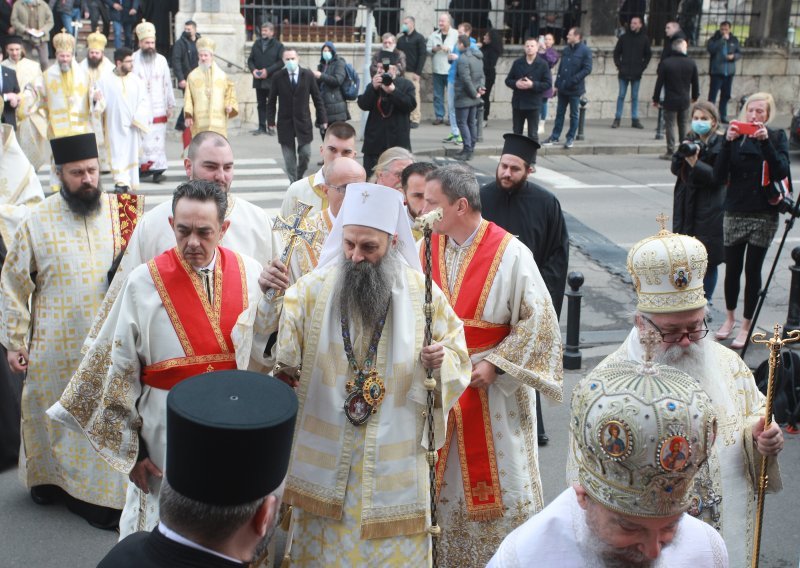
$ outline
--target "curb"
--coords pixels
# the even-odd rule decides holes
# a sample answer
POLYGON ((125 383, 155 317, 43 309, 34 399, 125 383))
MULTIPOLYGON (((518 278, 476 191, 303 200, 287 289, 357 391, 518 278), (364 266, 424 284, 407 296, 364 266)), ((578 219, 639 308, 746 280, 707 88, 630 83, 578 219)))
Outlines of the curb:
MULTIPOLYGON (((650 144, 628 145, 589 145, 585 146, 578 142, 570 150, 559 146, 543 147, 537 153, 537 157, 548 156, 576 155, 628 155, 632 154, 653 155, 663 154, 665 150, 663 141, 650 144)), ((439 147, 424 148, 413 152, 415 156, 425 156, 433 158, 442 158, 451 157, 460 152, 461 148, 457 146, 447 146, 443 145, 439 147)), ((488 146, 482 145, 475 148, 473 154, 477 156, 499 156, 502 152, 502 146, 494 145, 488 146)))

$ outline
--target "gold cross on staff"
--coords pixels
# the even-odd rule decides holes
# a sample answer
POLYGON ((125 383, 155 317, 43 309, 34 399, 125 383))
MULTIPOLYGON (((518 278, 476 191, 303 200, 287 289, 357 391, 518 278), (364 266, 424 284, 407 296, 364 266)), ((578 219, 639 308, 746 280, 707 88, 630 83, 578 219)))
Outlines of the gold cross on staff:
MULTIPOLYGON (((276 216, 273 225, 273 229, 279 232, 282 239, 286 244, 279 260, 285 265, 288 265, 294 248, 300 239, 305 241, 311 246, 313 246, 318 234, 318 230, 307 230, 305 220, 313 205, 298 201, 295 207, 294 213, 284 220, 280 215, 276 216)), ((276 290, 271 288, 266 294, 267 300, 272 300, 276 295, 276 290)))
POLYGON ((362 198, 362 203, 366 203, 367 198, 370 196, 369 192, 365 190, 366 191, 363 191, 361 195, 363 199, 362 198))
POLYGON ((667 222, 670 218, 662 212, 660 214, 656 216, 656 220, 657 222, 660 226, 660 232, 668 232, 666 226, 667 222))

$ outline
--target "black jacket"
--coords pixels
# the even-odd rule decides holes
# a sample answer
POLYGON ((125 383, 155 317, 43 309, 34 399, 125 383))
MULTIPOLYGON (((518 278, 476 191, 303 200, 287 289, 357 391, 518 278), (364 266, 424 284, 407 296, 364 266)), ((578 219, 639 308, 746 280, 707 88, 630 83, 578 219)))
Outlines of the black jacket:
POLYGON ((768 163, 770 180, 777 181, 790 177, 790 166, 788 152, 788 141, 784 129, 775 130, 768 128, 768 139, 762 142, 750 137, 741 137, 733 141, 725 140, 714 168, 716 178, 727 187, 725 211, 745 213, 777 213, 777 208, 768 203, 769 193, 762 185, 762 177, 764 162, 768 163))
POLYGON ((279 145, 293 145, 296 138, 298 145, 310 143, 313 139, 313 127, 309 107, 309 97, 313 100, 316 111, 316 124, 321 125, 328 122, 324 105, 314 76, 310 69, 299 68, 297 85, 294 89, 291 84, 289 74, 286 68, 281 68, 273 77, 267 108, 267 122, 269 126, 277 125, 279 145), (277 123, 276 120, 276 106, 277 108, 277 123))
POLYGON ((735 75, 736 69, 736 61, 741 58, 741 53, 739 40, 732 34, 726 41, 719 30, 707 41, 707 50, 710 55, 710 69, 709 73, 712 75, 731 76, 735 75), (727 60, 727 55, 734 55, 734 60, 727 60))
POLYGON ((257 69, 265 69, 267 72, 267 77, 262 79, 253 78, 252 88, 269 90, 272 82, 272 75, 283 67, 282 57, 284 50, 283 44, 274 38, 266 39, 260 38, 254 42, 247 63, 248 67, 251 72, 257 69))
POLYGON ((408 80, 398 76, 394 79, 395 91, 389 95, 381 89, 377 90, 370 83, 356 101, 360 109, 370 111, 368 117, 364 133, 363 154, 371 154, 378 155, 390 147, 399 146, 411 150, 410 135, 410 114, 416 107, 415 92, 414 85, 408 80))
POLYGON ((552 86, 552 78, 549 66, 544 58, 537 55, 532 64, 528 64, 525 55, 514 61, 505 81, 506 86, 513 90, 512 101, 512 108, 526 110, 541 108, 542 94, 552 86), (520 90, 516 86, 516 81, 526 76, 533 81, 533 89, 520 90))
MULTIPOLYGON (((8 68, 4 66, 0 66, 2 70, 2 93, 19 93, 20 91, 15 70, 8 68)), ((15 109, 12 107, 10 102, 6 101, 3 106, 2 123, 9 124, 16 128, 16 118, 15 109)))
POLYGON ((653 102, 659 102, 662 86, 664 90, 664 96, 663 109, 673 111, 679 111, 688 109, 693 101, 697 100, 699 96, 699 81, 697 67, 693 59, 680 52, 674 52, 671 56, 660 64, 653 96, 653 102))
POLYGON ((139 18, 140 0, 105 0, 108 7, 111 21, 115 21, 125 23, 136 24, 139 18), (116 10, 112 7, 116 2, 122 6, 122 10, 116 10), (132 15, 128 12, 132 9, 136 10, 136 14, 132 15))
POLYGON ((650 46, 650 40, 645 31, 641 29, 637 32, 626 31, 618 40, 613 53, 614 63, 618 70, 618 74, 619 78, 631 81, 636 81, 640 80, 644 71, 647 67, 650 61, 652 54, 650 46))
MULTIPOLYGON (((691 167, 684 158, 673 154, 671 170, 677 178, 674 190, 672 232, 693 236, 702 242, 708 253, 709 266, 716 266, 722 262, 724 252, 723 229, 725 186, 714 177, 714 166, 722 150, 723 136, 713 134, 701 150, 695 166, 691 167)), ((697 140, 696 136, 690 134, 686 139, 697 140)))
POLYGON ((178 82, 186 79, 189 73, 197 67, 199 63, 196 44, 196 40, 201 37, 198 32, 195 42, 191 40, 189 34, 188 35, 185 31, 174 45, 172 51, 172 62, 173 74, 178 82))
POLYGON ((332 51, 333 57, 328 63, 321 59, 317 69, 322 74, 317 80, 320 92, 325 108, 328 121, 329 124, 338 121, 345 121, 350 119, 347 104, 341 90, 341 86, 346 78, 346 62, 337 56, 335 49, 330 42, 325 42, 332 51))
POLYGON ((410 34, 401 34, 397 40, 397 49, 403 52, 406 58, 406 64, 405 71, 421 75, 427 56, 426 38, 416 30, 410 34))
POLYGON ((672 42, 677 39, 687 39, 685 34, 682 30, 678 30, 673 36, 664 38, 664 42, 660 59, 659 65, 668 58, 677 53, 672 51, 672 42))
POLYGON ((586 92, 585 85, 585 79, 592 71, 592 53, 590 48, 585 43, 581 42, 573 46, 566 45, 562 54, 555 82, 555 86, 558 90, 559 94, 567 96, 581 96, 586 92))

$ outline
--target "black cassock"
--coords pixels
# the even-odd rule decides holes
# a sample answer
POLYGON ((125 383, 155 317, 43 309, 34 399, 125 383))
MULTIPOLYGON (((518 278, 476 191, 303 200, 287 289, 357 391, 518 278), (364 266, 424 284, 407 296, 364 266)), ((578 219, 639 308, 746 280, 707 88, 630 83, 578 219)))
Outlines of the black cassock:
MULTIPOLYGON (((12 372, 8 365, 5 348, 0 345, 0 471, 17 464, 20 445, 20 402, 24 375, 12 372)), ((0 271, 5 260, 6 252, 6 247, 0 235, 0 271)))
POLYGON ((497 187, 496 182, 492 182, 481 188, 480 193, 483 218, 496 224, 516 236, 530 249, 549 292, 557 315, 560 316, 566 282, 569 256, 569 236, 559 201, 553 194, 538 185, 528 182, 518 191, 511 193, 497 187))
POLYGON ((157 527, 151 532, 138 532, 130 535, 115 545, 99 563, 97 568, 241 568, 248 565, 243 563, 233 562, 206 552, 179 543, 165 537, 157 527))

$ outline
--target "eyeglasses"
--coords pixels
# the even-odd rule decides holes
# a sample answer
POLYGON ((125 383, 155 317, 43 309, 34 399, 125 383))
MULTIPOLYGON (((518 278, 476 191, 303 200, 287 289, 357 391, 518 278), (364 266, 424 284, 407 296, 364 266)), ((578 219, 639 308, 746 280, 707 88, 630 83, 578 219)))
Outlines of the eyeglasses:
POLYGON ((333 189, 341 193, 344 193, 346 189, 347 185, 348 184, 338 185, 326 184, 328 183, 325 184, 328 188, 333 189))
POLYGON ((703 323, 706 328, 682 332, 671 332, 665 333, 651 320, 643 315, 641 317, 651 325, 660 335, 664 343, 679 343, 685 336, 692 342, 705 338, 709 332, 704 318, 703 323))

